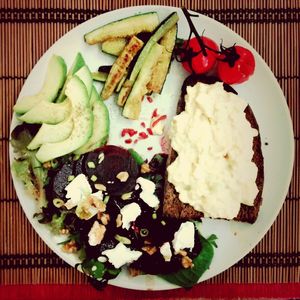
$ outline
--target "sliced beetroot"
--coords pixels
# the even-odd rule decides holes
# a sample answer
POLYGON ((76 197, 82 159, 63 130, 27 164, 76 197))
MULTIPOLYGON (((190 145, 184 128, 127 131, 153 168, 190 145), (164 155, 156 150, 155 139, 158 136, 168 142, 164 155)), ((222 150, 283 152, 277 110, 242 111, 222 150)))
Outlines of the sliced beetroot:
POLYGON ((74 168, 75 162, 71 160, 63 164, 61 168, 56 172, 52 178, 52 188, 53 198, 57 198, 64 199, 66 194, 65 188, 70 182, 70 176, 74 176, 73 171, 74 173, 74 168))
POLYGON ((86 158, 83 165, 84 171, 91 183, 104 185, 108 194, 115 195, 120 195, 124 193, 132 191, 134 189, 139 172, 139 167, 128 150, 120 147, 109 145, 100 148, 92 152, 86 154, 86 158))

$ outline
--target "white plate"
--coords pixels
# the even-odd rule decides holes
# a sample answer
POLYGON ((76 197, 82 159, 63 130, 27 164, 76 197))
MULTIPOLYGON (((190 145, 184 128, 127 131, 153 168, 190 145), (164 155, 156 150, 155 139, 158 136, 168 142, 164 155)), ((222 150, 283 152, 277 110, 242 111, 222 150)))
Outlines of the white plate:
MULTIPOLYGON (((208 279, 227 269, 244 257, 262 238, 271 226, 279 212, 287 193, 292 173, 294 144, 291 117, 284 96, 274 76, 264 61, 252 47, 238 35, 225 26, 212 19, 199 14, 199 18, 192 18, 199 34, 205 29, 205 34, 217 42, 223 40, 226 46, 236 43, 244 46, 252 51, 256 60, 256 67, 254 75, 245 83, 234 86, 240 95, 248 101, 258 121, 262 142, 262 149, 265 161, 265 181, 263 193, 263 203, 257 220, 254 225, 244 224, 232 221, 204 220, 201 231, 205 237, 213 233, 218 236, 218 246, 211 267, 202 277, 201 281, 208 279)), ((97 45, 91 46, 84 42, 83 35, 96 27, 118 19, 142 12, 157 11, 161 20, 172 12, 177 11, 180 17, 178 29, 178 37, 187 38, 189 33, 187 22, 181 10, 177 8, 160 6, 141 6, 122 9, 104 14, 87 21, 73 29, 55 43, 43 56, 32 70, 21 91, 19 97, 32 94, 40 89, 48 61, 52 54, 62 55, 69 67, 77 52, 81 52, 91 70, 96 70, 99 65, 108 64, 114 60, 108 55, 101 54, 97 45)), ((178 63, 174 61, 161 97, 155 97, 154 103, 143 102, 141 120, 149 122, 149 116, 156 106, 160 113, 166 113, 170 118, 175 112, 176 103, 179 98, 181 84, 187 75, 178 63)), ((47 227, 38 223, 32 216, 37 210, 36 203, 29 194, 25 192, 22 184, 13 174, 13 180, 18 197, 25 213, 35 230, 51 249, 65 261, 73 266, 77 262, 76 256, 64 253, 57 244, 60 238, 52 234, 47 227)), ((132 278, 125 271, 109 283, 117 286, 140 290, 157 290, 172 289, 177 287, 154 276, 145 275, 132 278)), ((131 122, 121 117, 119 108, 115 105, 112 99, 107 102, 110 111, 111 121, 110 144, 126 146, 120 139, 121 128, 139 126, 140 122, 131 122)), ((142 153, 146 159, 155 153, 160 152, 159 139, 153 138, 137 144, 136 150, 142 153), (153 144, 153 151, 147 151, 147 143, 153 144)), ((13 115, 12 128, 18 123, 13 115)), ((12 163, 13 157, 12 150, 10 147, 10 157, 12 163)))

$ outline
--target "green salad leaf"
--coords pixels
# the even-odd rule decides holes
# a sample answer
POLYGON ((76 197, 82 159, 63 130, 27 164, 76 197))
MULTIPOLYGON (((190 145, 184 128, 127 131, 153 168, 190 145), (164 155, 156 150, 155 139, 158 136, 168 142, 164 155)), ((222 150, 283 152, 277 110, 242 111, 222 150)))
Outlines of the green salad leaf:
POLYGON ((52 231, 57 234, 59 234, 61 229, 65 228, 64 227, 64 222, 66 215, 66 213, 61 213, 60 215, 56 214, 55 213, 52 217, 51 223, 50 223, 52 231))
POLYGON ((212 260, 214 255, 214 247, 217 247, 216 241, 217 237, 213 234, 206 239, 200 235, 200 239, 202 248, 199 254, 193 261, 194 267, 187 269, 182 269, 175 273, 159 275, 160 277, 169 282, 182 287, 189 288, 196 284, 205 271, 209 269, 212 260))
POLYGON ((22 180, 24 184, 26 189, 40 202, 40 206, 45 205, 45 193, 43 188, 47 180, 47 171, 37 159, 36 156, 36 151, 31 151, 27 149, 27 146, 30 142, 36 133, 38 129, 37 125, 25 124, 21 124, 16 127, 13 131, 11 135, 11 144, 14 150, 15 155, 15 159, 12 165, 12 169, 15 174, 22 180))

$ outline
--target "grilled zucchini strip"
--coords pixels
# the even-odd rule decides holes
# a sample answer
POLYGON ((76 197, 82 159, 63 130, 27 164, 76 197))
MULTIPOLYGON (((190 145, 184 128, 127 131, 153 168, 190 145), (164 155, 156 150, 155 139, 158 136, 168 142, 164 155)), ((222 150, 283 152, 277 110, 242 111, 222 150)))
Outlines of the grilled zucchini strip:
POLYGON ((171 14, 162 22, 160 24, 143 48, 131 72, 129 79, 125 82, 124 86, 121 90, 118 98, 117 103, 125 103, 126 99, 126 95, 128 95, 147 57, 153 45, 157 43, 179 20, 178 14, 175 12, 171 14))
POLYGON ((133 36, 125 47, 120 55, 115 61, 109 73, 101 94, 102 99, 105 100, 109 98, 126 72, 128 67, 130 63, 134 57, 143 46, 143 42, 135 36, 133 36))
POLYGON ((123 116, 130 119, 138 119, 141 109, 141 104, 143 97, 148 91, 147 85, 151 79, 153 71, 163 51, 164 47, 156 43, 155 43, 150 50, 150 51, 146 57, 145 61, 134 84, 126 102, 123 111, 123 116))
POLYGON ((101 43, 107 40, 119 37, 127 37, 135 35, 141 32, 152 32, 159 24, 159 20, 158 16, 156 12, 147 12, 149 13, 140 14, 132 16, 107 24, 96 29, 84 35, 84 39, 88 44, 92 44, 101 43))
POLYGON ((113 38, 115 39, 111 39, 104 41, 101 45, 101 50, 105 53, 116 56, 119 56, 123 50, 127 43, 127 39, 125 38, 113 38))
POLYGON ((169 71, 172 56, 173 50, 175 46, 177 34, 177 25, 175 25, 163 36, 159 43, 160 45, 164 46, 164 49, 162 54, 153 72, 151 80, 148 85, 148 89, 153 92, 158 93, 160 94, 164 85, 167 76, 169 71))

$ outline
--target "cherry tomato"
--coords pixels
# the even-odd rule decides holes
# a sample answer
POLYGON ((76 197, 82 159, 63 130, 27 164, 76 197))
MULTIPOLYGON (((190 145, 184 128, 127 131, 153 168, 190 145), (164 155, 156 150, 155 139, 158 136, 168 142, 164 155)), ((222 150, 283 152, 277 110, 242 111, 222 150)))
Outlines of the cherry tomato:
POLYGON ((255 60, 253 54, 247 49, 241 46, 233 46, 237 55, 233 60, 225 54, 221 54, 217 65, 217 69, 218 77, 224 82, 228 84, 237 84, 241 83, 245 81, 254 73, 255 65, 255 60))
MULTIPOLYGON (((181 62, 183 66, 188 72, 192 73, 192 69, 197 74, 202 74, 207 72, 213 68, 216 62, 217 56, 218 58, 218 54, 206 48, 205 48, 207 56, 206 54, 205 56, 202 50, 201 52, 201 48, 196 37, 194 37, 188 41, 184 41, 183 48, 187 47, 187 49, 191 49, 194 52, 199 52, 199 54, 191 58, 184 54, 182 58, 185 60, 187 59, 189 60, 181 62), (190 64, 193 66, 191 70, 190 64)), ((207 37, 202 36, 201 38, 205 46, 210 48, 218 52, 218 46, 214 41, 207 37)))

